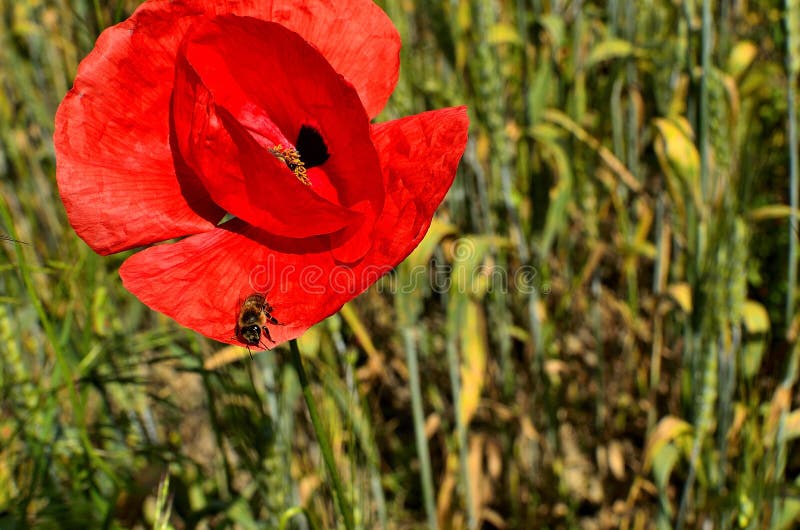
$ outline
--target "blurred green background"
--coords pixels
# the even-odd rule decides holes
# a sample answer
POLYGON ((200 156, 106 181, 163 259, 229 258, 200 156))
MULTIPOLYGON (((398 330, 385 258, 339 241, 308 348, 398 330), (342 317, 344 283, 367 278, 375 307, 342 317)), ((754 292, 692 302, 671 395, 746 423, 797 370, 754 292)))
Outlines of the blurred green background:
MULTIPOLYGON (((359 528, 630 528, 794 528, 800 523, 797 277, 797 75, 800 68, 800 6, 798 0, 607 0, 386 1, 381 2, 403 38, 401 81, 380 121, 444 106, 468 104, 471 118, 470 141, 454 185, 424 243, 403 265, 300 340, 359 528)), ((144 307, 123 288, 116 272, 126 254, 100 258, 77 238, 67 223, 54 182, 53 113, 101 29, 127 18, 138 2, 106 0, 0 0, 0 230, 27 245, 0 240, 0 530, 30 528, 337 528, 336 506, 285 346, 249 358, 246 350, 212 343, 144 307)))

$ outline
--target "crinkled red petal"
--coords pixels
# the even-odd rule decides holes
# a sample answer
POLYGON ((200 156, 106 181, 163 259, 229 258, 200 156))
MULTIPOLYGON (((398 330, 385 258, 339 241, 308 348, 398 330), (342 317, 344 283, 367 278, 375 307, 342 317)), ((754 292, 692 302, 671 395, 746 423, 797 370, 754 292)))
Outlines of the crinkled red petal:
POLYGON ((183 54, 213 95, 216 103, 230 112, 247 128, 275 144, 281 138, 270 138, 272 127, 261 131, 262 124, 275 125, 285 139, 294 143, 302 126, 311 126, 321 134, 331 156, 322 167, 338 193, 341 204, 349 206, 367 199, 380 209, 383 191, 378 159, 370 139, 369 119, 354 88, 328 62, 319 52, 298 34, 278 24, 247 17, 219 16, 193 31, 184 45, 183 54))
POLYGON ((386 102, 397 80, 400 39, 386 15, 370 0, 354 0, 335 3, 324 0, 246 1, 155 0, 144 3, 128 20, 103 32, 94 49, 82 62, 74 85, 58 109, 54 139, 57 157, 57 181, 68 216, 77 233, 97 252, 104 254, 211 229, 224 212, 213 204, 198 181, 179 159, 173 160, 169 143, 171 90, 177 49, 189 26, 211 14, 238 14, 276 21, 298 32, 325 55, 337 71, 354 85, 370 116, 377 114, 386 102))
POLYGON ((303 240, 276 237, 235 219, 210 232, 190 237, 176 243, 156 246, 137 253, 127 260, 120 270, 125 286, 147 305, 171 317, 181 324, 219 341, 236 344, 234 329, 241 301, 253 292, 265 293, 274 310, 272 314, 284 325, 270 327, 270 333, 277 343, 297 337, 310 326, 332 314, 404 259, 424 236, 434 211, 449 189, 466 143, 468 122, 465 108, 461 107, 430 112, 374 126, 373 137, 389 187, 389 193, 372 235, 374 243, 366 256, 353 267, 339 265, 322 237, 303 240), (414 188, 423 183, 425 195, 414 188))
POLYGON ((397 82, 399 70, 399 54, 401 43, 398 32, 386 14, 371 0, 193 0, 189 5, 218 14, 235 14, 278 23, 296 32, 306 40, 314 45, 333 67, 337 71, 355 87, 370 118, 374 117, 383 109, 397 82))
POLYGON ((360 220, 361 216, 318 196, 311 188, 301 183, 288 167, 255 141, 229 112, 215 104, 213 97, 185 62, 180 61, 174 101, 175 141, 184 155, 187 164, 194 170, 214 201, 228 212, 252 225, 261 227, 275 234, 291 237, 303 237, 335 233, 350 224, 360 220))
POLYGON ((248 17, 220 16, 193 30, 181 48, 174 97, 174 128, 183 156, 196 171, 214 199, 230 213, 270 232, 291 237, 333 233, 354 219, 362 221, 363 215, 353 215, 315 194, 314 187, 304 185, 281 163, 265 149, 296 139, 302 126, 310 125, 320 133, 331 156, 319 169, 324 171, 338 194, 337 202, 347 207, 367 200, 377 212, 383 201, 383 187, 378 159, 371 142, 368 118, 354 89, 335 72, 320 54, 297 34, 278 25, 248 17), (235 131, 245 127, 262 146, 235 131), (272 214, 260 222, 255 212, 265 210, 272 214), (224 115, 230 115, 240 123, 222 120, 224 115), (271 217, 278 217, 280 228, 271 217), (222 195, 230 200, 221 202, 222 195))
POLYGON ((375 243, 371 259, 388 261, 394 266, 407 257, 423 238, 429 227, 434 213, 450 188, 455 177, 455 171, 466 147, 469 122, 466 106, 460 106, 425 112, 391 121, 373 125, 372 139, 380 157, 387 185, 387 200, 382 214, 375 225, 375 243))
POLYGON ((181 36, 192 19, 185 7, 144 5, 129 20, 104 32, 98 40, 95 48, 81 64, 75 82, 58 109, 54 139, 57 163, 57 183, 70 221, 78 234, 97 252, 104 254, 171 238, 212 229, 224 213, 212 202, 191 173, 175 165, 169 143, 169 102, 174 71, 174 56, 181 36))

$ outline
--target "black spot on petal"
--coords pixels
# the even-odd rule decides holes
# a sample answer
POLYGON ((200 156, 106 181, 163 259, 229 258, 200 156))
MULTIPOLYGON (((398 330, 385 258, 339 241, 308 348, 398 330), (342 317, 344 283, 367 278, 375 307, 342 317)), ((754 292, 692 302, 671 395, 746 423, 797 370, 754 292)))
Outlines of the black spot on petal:
POLYGON ((319 131, 312 127, 307 125, 302 125, 295 146, 300 155, 300 159, 307 168, 323 165, 330 157, 327 147, 319 131))

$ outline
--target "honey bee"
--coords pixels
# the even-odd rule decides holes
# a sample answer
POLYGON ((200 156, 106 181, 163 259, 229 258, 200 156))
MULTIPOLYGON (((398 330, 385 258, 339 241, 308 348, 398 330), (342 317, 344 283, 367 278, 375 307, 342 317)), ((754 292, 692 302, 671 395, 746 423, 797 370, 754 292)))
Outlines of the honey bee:
POLYGON ((265 295, 258 293, 253 293, 248 296, 242 304, 239 313, 235 329, 236 338, 247 346, 257 346, 261 345, 268 349, 265 340, 275 344, 270 334, 267 324, 278 325, 282 325, 271 313, 273 309, 266 299, 265 295))

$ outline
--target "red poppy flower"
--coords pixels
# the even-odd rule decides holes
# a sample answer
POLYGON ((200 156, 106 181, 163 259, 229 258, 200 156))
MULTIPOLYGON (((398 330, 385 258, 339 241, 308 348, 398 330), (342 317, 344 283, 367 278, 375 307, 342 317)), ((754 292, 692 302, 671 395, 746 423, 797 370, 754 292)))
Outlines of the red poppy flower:
POLYGON ((468 120, 463 107, 438 110, 380 124, 369 123, 385 104, 397 80, 400 39, 386 15, 371 2, 315 0, 262 1, 157 0, 144 3, 128 20, 105 31, 80 67, 74 85, 58 109, 56 120, 57 181, 69 219, 79 236, 101 255, 153 244, 125 261, 120 271, 125 286, 148 306, 207 336, 227 343, 238 343, 234 330, 243 300, 253 293, 265 294, 279 325, 266 324, 275 344, 293 338, 335 311, 404 259, 424 236, 433 214, 451 184, 466 142, 468 120))

